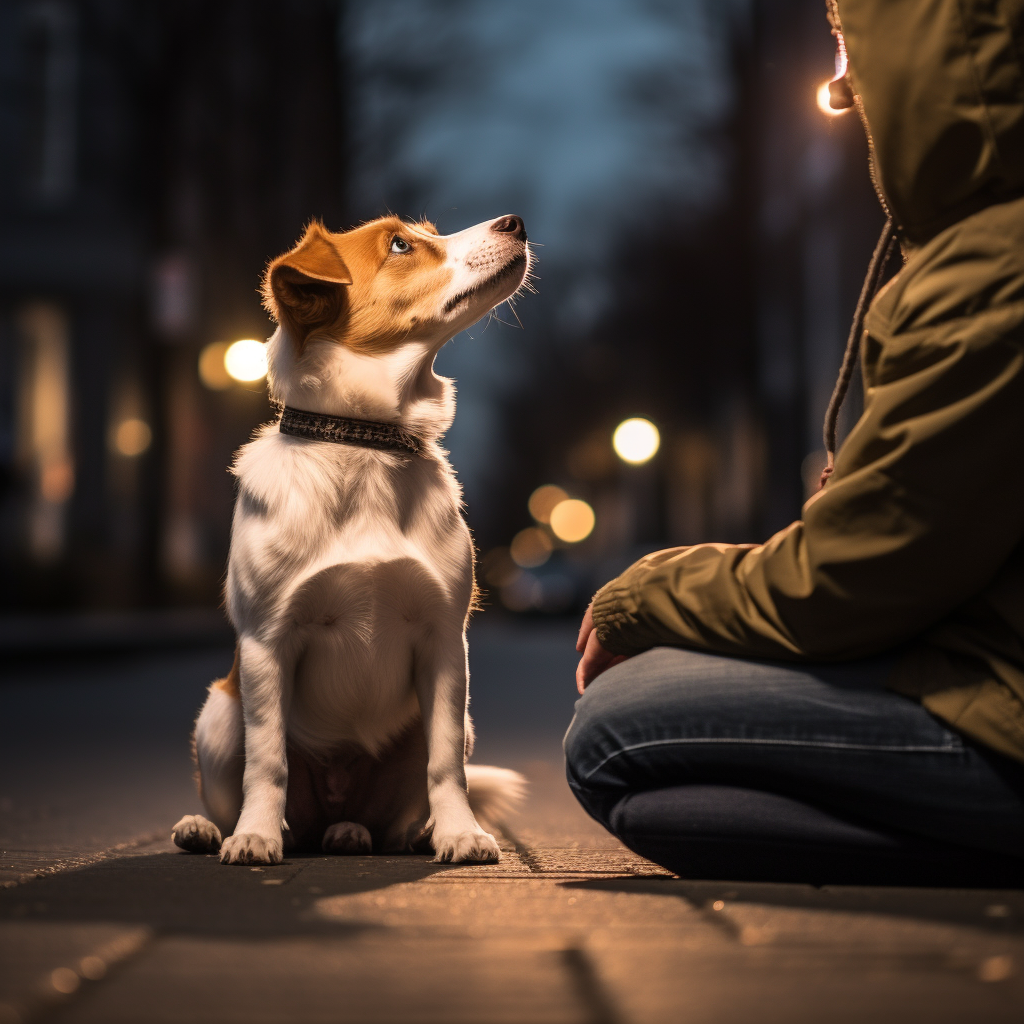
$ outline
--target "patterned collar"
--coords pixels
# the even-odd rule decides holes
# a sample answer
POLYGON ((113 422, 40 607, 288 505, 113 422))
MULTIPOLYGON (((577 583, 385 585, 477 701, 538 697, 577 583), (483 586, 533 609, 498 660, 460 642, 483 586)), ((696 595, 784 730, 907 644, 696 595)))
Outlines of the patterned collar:
POLYGON ((379 450, 418 455, 423 453, 424 444, 420 438, 394 423, 371 421, 327 414, 308 412, 285 406, 282 411, 279 429, 281 433, 304 438, 365 447, 379 450))

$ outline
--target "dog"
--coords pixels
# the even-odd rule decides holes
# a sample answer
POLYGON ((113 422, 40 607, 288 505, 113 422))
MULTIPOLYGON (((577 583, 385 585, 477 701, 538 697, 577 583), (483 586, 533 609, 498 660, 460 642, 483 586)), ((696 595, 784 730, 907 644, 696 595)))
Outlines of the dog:
POLYGON ((287 849, 347 854, 434 852, 437 862, 499 861, 499 846, 476 818, 492 821, 521 801, 526 780, 509 769, 465 765, 474 745, 468 702, 466 627, 475 596, 473 544, 461 512, 461 492, 439 440, 454 419, 454 384, 433 372, 434 357, 446 342, 518 292, 528 279, 532 257, 522 219, 510 214, 443 237, 429 222, 409 223, 391 215, 338 234, 313 221, 295 247, 269 264, 263 283, 264 303, 279 325, 267 344, 271 398, 284 407, 280 419, 261 428, 234 458, 238 486, 226 582, 226 606, 238 640, 229 676, 211 685, 193 734, 200 797, 208 816, 186 815, 173 827, 173 842, 190 853, 219 853, 224 864, 275 864, 287 849))

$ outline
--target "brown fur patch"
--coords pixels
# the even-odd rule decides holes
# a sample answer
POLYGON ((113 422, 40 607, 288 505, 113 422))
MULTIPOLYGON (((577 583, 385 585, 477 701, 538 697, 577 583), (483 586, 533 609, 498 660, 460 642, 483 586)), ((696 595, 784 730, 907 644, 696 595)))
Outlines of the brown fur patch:
MULTIPOLYGON (((236 643, 232 667, 227 676, 212 683, 210 689, 219 689, 234 699, 240 700, 240 660, 239 649, 236 643)), ((194 778, 201 801, 203 798, 203 789, 202 776, 199 768, 196 741, 196 729, 199 720, 193 727, 190 740, 192 762, 194 767, 194 778)))
POLYGON ((334 244, 332 234, 318 221, 312 221, 295 248, 271 262, 265 275, 262 289, 265 305, 280 323, 284 324, 300 347, 312 331, 335 326, 340 319, 345 305, 344 286, 353 283, 349 270, 334 244))
POLYGON ((214 682, 211 687, 221 690, 234 699, 240 699, 240 659, 238 646, 236 644, 233 663, 231 668, 227 676, 214 682))
POLYGON ((320 222, 312 222, 296 248, 272 261, 264 278, 263 293, 266 307, 302 347, 314 334, 371 354, 387 351, 402 343, 420 322, 436 313, 438 298, 450 282, 450 273, 443 269, 447 253, 434 225, 426 221, 412 225, 390 215, 341 233, 328 232, 320 222), (410 244, 408 252, 393 253, 390 246, 397 235, 410 244))

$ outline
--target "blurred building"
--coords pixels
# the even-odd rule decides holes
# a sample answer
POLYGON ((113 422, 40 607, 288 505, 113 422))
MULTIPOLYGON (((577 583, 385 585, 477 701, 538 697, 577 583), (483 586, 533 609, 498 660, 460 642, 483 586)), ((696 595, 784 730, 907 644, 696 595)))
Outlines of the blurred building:
POLYGON ((833 47, 820 0, 697 0, 684 4, 455 0, 342 5, 334 0, 187 0, 171 5, 131 4, 126 0, 0 0, 0 571, 13 582, 2 600, 17 606, 117 606, 218 601, 233 497, 230 454, 269 413, 262 382, 238 383, 223 373, 227 343, 271 333, 256 290, 265 261, 288 247, 312 215, 335 227, 387 211, 436 219, 444 232, 511 211, 522 214, 539 257, 536 292, 445 348, 438 367, 459 381, 459 414, 447 440, 465 491, 492 604, 527 613, 568 611, 637 555, 660 546, 705 541, 758 541, 795 517, 822 460, 820 430, 864 269, 882 218, 869 184, 864 134, 854 114, 832 117, 815 104, 816 88, 832 74, 833 47), (614 452, 612 431, 631 416, 656 424, 661 447, 647 460, 632 465, 614 452), (569 502, 552 521, 553 496, 569 502))
POLYGON ((205 346, 271 332, 256 291, 266 261, 289 246, 312 215, 340 224, 344 191, 345 131, 337 3, 315 0, 138 5, 122 0, 5 0, 0 6, 0 564, 9 582, 2 600, 17 607, 216 602, 227 543, 233 488, 226 470, 232 451, 269 412, 261 384, 246 387, 224 380, 213 390, 201 383, 197 362, 205 346))

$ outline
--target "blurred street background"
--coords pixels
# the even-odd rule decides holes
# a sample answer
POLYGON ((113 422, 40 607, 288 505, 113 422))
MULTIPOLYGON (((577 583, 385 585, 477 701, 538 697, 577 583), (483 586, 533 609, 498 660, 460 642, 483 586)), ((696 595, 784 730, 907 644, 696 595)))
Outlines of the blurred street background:
POLYGON ((536 291, 455 339, 439 356, 438 369, 458 382, 458 415, 447 439, 481 555, 489 618, 577 614, 595 588, 643 552, 675 543, 760 540, 798 516, 806 479, 818 479, 820 429, 864 267, 882 220, 866 171, 866 145, 857 117, 822 111, 816 91, 833 73, 834 48, 820 0, 518 0, 378 0, 374 2, 238 0, 143 5, 122 0, 0 0, 0 545, 1 603, 13 614, 217 608, 234 500, 231 455, 271 413, 260 373, 261 344, 273 330, 256 293, 262 269, 316 216, 336 230, 389 211, 434 220, 443 234, 510 211, 523 215, 538 258, 536 291))
MULTIPOLYGON (((718 883, 678 878, 633 854, 586 817, 565 786, 559 742, 572 714, 575 628, 592 592, 637 557, 660 547, 705 541, 758 542, 796 518, 824 462, 820 429, 866 264, 884 218, 869 183, 865 137, 855 115, 830 112, 819 91, 835 70, 824 0, 177 0, 0 0, 0 1024, 152 1022, 618 1024, 1020 1021, 1024 998, 1024 894, 1012 892, 718 883), (443 234, 510 212, 523 216, 537 260, 536 288, 442 349, 436 368, 458 383, 458 415, 447 439, 480 555, 484 604, 468 634, 478 761, 518 768, 531 782, 523 813, 494 827, 503 851, 500 865, 435 865, 425 857, 290 857, 278 867, 231 868, 174 850, 168 832, 180 815, 199 811, 187 739, 206 686, 230 667, 233 638, 220 604, 233 504, 232 454, 272 413, 264 385, 264 342, 274 329, 258 300, 261 272, 317 216, 335 231, 387 212, 435 221, 443 234)), ((853 393, 841 429, 858 414, 853 393)))

